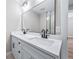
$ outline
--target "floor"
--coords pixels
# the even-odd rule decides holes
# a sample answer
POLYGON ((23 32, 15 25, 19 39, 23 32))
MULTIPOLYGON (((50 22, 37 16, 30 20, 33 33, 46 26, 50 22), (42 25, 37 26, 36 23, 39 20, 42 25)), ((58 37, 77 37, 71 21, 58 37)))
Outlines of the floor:
POLYGON ((68 59, 73 59, 73 41, 71 37, 69 40, 68 38, 68 59))
MULTIPOLYGON (((72 38, 69 38, 68 41, 68 59, 73 59, 73 42, 72 38)), ((8 55, 7 54, 6 59, 14 59, 14 57, 11 53, 10 55, 8 55)))
POLYGON ((12 54, 11 52, 10 54, 6 56, 6 59, 15 59, 13 55, 12 54))

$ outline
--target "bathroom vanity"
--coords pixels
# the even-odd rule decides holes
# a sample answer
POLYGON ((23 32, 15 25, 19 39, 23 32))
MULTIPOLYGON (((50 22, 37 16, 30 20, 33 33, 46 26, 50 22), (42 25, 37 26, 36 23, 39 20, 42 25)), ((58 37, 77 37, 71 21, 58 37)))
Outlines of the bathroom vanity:
POLYGON ((28 1, 21 0, 20 3, 22 3, 17 5, 20 5, 21 8, 19 8, 23 10, 21 10, 20 21, 20 26, 18 27, 19 29, 19 31, 11 32, 11 36, 12 52, 15 58, 16 59, 67 59, 67 19, 68 3, 67 5, 68 1, 69 0, 26 0, 28 1), (50 34, 48 38, 43 37, 42 39, 40 32, 41 34, 42 30, 45 32, 47 30, 46 36, 48 34, 50 34), (29 29, 29 32, 25 34, 23 34, 23 30, 26 31, 24 30, 29 29), (22 2, 23 1, 25 2, 22 2))
POLYGON ((16 32, 11 32, 11 40, 12 48, 12 52, 15 58, 16 59, 60 59, 60 55, 61 51, 62 40, 58 39, 54 39, 48 38, 49 39, 41 38, 41 37, 39 33, 35 33, 31 32, 33 33, 22 34, 22 32, 20 31, 14 31, 16 32))

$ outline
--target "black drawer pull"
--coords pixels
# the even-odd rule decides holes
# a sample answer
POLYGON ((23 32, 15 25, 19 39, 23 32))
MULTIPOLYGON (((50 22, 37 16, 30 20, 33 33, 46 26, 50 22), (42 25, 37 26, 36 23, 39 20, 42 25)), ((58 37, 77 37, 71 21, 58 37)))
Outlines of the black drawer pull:
POLYGON ((14 45, 15 45, 13 42, 13 47, 14 49, 14 45))
POLYGON ((20 42, 19 43, 20 45, 20 42))
POLYGON ((20 53, 20 51, 17 52, 20 53))

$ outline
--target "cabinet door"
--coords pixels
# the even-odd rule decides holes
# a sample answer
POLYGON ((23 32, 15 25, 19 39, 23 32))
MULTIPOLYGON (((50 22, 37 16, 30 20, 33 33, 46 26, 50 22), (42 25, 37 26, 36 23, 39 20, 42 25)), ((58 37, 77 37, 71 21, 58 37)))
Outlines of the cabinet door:
POLYGON ((18 38, 12 36, 12 52, 15 58, 16 59, 21 59, 21 52, 20 54, 21 50, 21 47, 19 46, 20 44, 18 42, 18 38))
POLYGON ((16 59, 21 59, 21 50, 18 50, 16 53, 16 59))
POLYGON ((32 58, 31 54, 27 51, 23 49, 21 51, 21 59, 32 59, 32 58))
POLYGON ((53 56, 51 56, 37 49, 26 43, 23 43, 22 41, 22 48, 30 53, 32 57, 32 59, 55 59, 55 57, 53 56))

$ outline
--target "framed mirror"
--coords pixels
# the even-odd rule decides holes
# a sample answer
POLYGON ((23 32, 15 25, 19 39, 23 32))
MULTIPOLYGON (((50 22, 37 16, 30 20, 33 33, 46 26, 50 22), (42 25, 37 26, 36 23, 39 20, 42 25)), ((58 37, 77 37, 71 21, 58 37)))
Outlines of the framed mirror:
POLYGON ((59 35, 61 33, 60 24, 60 20, 56 18, 56 14, 57 16, 56 11, 56 0, 43 0, 42 2, 38 3, 34 2, 30 0, 31 1, 31 5, 35 5, 34 6, 30 7, 30 9, 26 12, 23 14, 23 27, 27 29, 30 29, 31 32, 35 32, 39 33, 43 30, 41 29, 45 29, 46 30, 47 29, 49 34, 55 35, 59 35), (37 4, 35 4, 35 3, 36 3, 37 4))

